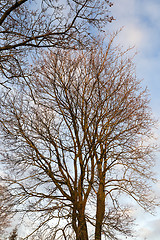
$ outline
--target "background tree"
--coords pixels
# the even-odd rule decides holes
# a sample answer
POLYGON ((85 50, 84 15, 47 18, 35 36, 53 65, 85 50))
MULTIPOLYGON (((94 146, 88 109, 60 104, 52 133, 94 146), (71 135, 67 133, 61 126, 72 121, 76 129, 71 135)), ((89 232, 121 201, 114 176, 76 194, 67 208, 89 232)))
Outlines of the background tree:
POLYGON ((10 224, 11 216, 12 201, 12 197, 8 190, 6 186, 2 185, 0 185, 0 234, 4 233, 6 229, 10 224))
MULTIPOLYGON (((93 41, 93 28, 99 29, 112 20, 113 18, 109 16, 108 10, 112 5, 111 1, 100 0, 102 1, 92 0, 68 0, 64 1, 48 0, 2 0, 0 3, 0 66, 1 74, 9 80, 15 77, 24 75, 23 71, 28 63, 26 56, 28 56, 31 62, 30 54, 34 52, 34 57, 38 53, 38 49, 43 47, 48 48, 48 47, 65 48, 83 48, 89 46, 89 43, 93 41)), ((1 80, 1 84, 6 86, 5 81, 1 80)))
POLYGON ((9 237, 9 240, 16 240, 18 235, 17 232, 17 228, 14 228, 9 237))
POLYGON ((140 82, 136 77, 134 64, 126 55, 117 48, 113 47, 113 37, 109 42, 105 49, 100 44, 87 51, 74 51, 60 50, 56 52, 51 52, 41 60, 32 71, 32 75, 28 77, 32 93, 25 84, 19 85, 18 91, 15 89, 4 95, 1 100, 1 138, 6 146, 1 151, 3 158, 2 162, 11 170, 10 181, 13 185, 17 201, 16 206, 16 212, 32 215, 34 222, 38 223, 33 232, 42 228, 44 232, 54 239, 71 239, 82 240, 93 239, 97 240, 104 239, 117 239, 117 234, 131 235, 131 224, 132 220, 129 215, 129 210, 122 201, 126 197, 131 198, 147 211, 151 211, 156 204, 151 185, 154 180, 152 169, 154 162, 153 154, 154 148, 149 140, 152 139, 152 129, 154 125, 151 115, 147 91, 142 88, 140 82))

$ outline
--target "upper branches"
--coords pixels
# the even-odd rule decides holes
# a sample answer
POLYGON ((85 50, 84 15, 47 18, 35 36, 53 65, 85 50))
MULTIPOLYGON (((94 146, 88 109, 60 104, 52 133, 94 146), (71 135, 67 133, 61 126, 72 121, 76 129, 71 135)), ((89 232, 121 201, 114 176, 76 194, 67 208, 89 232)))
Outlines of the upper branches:
MULTIPOLYGON (((12 12, 17 9, 24 3, 28 0, 21 0, 20 1, 16 1, 16 2, 12 4, 14 5, 9 6, 8 9, 7 9, 1 13, 3 14, 2 15, 0 19, 0 27, 2 25, 5 20, 11 13, 12 12)), ((3 11, 4 10, 3 6, 1 6, 1 11, 2 9, 3 8, 3 11)))
MULTIPOLYGON (((112 4, 108 1, 98 1, 96 0, 92 1, 88 0, 80 1, 70 0, 62 2, 52 0, 52 1, 43 0, 41 2, 34 0, 33 1, 25 0, 13 1, 3 0, 0 4, 0 69, 3 76, 11 79, 17 76, 21 76, 21 73, 27 55, 36 49, 44 47, 50 47, 76 49, 88 47, 90 43, 94 41, 94 29, 91 27, 101 28, 106 23, 112 21, 112 17, 109 16, 108 9, 112 4)), ((34 57, 37 52, 34 51, 34 57)))

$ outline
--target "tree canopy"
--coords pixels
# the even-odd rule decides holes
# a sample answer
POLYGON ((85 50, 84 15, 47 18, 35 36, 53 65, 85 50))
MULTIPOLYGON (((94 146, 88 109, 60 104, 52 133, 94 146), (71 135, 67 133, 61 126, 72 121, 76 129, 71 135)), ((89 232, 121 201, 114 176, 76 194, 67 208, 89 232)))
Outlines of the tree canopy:
POLYGON ((93 239, 97 240, 104 239, 117 239, 117 233, 131 236, 132 221, 130 217, 128 208, 122 204, 121 197, 127 196, 136 202, 147 211, 151 211, 156 204, 152 189, 153 175, 152 168, 154 164, 154 147, 149 140, 152 139, 152 130, 154 126, 149 105, 149 100, 147 90, 143 89, 135 73, 135 67, 131 58, 114 46, 112 37, 105 48, 101 44, 94 46, 89 50, 83 50, 73 51, 65 49, 61 49, 54 51, 47 51, 28 76, 30 88, 23 82, 19 83, 19 89, 15 89, 2 96, 0 121, 1 125, 1 137, 4 141, 5 149, 0 150, 3 157, 2 162, 11 169, 10 182, 15 190, 16 204, 16 212, 33 216, 29 218, 38 223, 34 231, 42 228, 45 234, 49 234, 50 239, 71 239, 82 240, 93 239))

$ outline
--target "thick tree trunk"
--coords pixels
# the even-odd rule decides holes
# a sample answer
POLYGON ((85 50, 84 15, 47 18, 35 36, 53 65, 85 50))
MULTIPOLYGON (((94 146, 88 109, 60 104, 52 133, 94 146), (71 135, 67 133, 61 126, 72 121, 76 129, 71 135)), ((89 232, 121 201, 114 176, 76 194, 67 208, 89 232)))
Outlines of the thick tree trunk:
POLYGON ((72 226, 75 232, 76 236, 76 240, 88 240, 88 233, 86 221, 84 212, 84 208, 82 206, 80 209, 76 211, 76 210, 74 207, 72 214, 72 226))
POLYGON ((80 209, 78 219, 78 232, 77 239, 75 240, 88 240, 88 234, 86 221, 84 213, 84 210, 82 209, 80 209))
POLYGON ((88 236, 87 227, 85 219, 81 220, 83 221, 80 221, 78 225, 79 225, 79 231, 77 240, 88 240, 88 236))
POLYGON ((105 198, 104 185, 103 180, 99 185, 99 187, 97 195, 97 204, 96 221, 95 236, 95 240, 101 240, 102 227, 102 223, 104 218, 105 210, 105 198))
POLYGON ((74 208, 73 207, 72 218, 72 226, 74 230, 76 235, 76 239, 77 239, 78 233, 77 218, 76 209, 74 208))

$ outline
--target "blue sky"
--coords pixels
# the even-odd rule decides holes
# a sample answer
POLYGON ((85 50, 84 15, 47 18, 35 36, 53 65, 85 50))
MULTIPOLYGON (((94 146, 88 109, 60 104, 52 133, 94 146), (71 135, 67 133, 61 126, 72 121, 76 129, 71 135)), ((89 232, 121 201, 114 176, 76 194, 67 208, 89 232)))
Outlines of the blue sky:
MULTIPOLYGON (((160 120, 160 0, 115 0, 111 12, 116 19, 109 27, 109 30, 114 31, 123 27, 123 29, 120 33, 118 38, 118 42, 125 48, 135 46, 135 51, 139 53, 136 55, 135 60, 137 70, 137 74, 138 78, 143 79, 143 83, 148 86, 150 92, 151 98, 151 104, 154 116, 160 120)), ((144 211, 137 207, 137 208, 133 214, 137 219, 137 223, 140 225, 136 227, 137 233, 136 240, 160 240, 160 206, 157 210, 157 214, 154 216, 144 213, 144 211)), ((158 175, 160 171, 160 153, 157 156, 157 163, 156 168, 157 172, 157 176, 160 180, 160 174, 158 175)), ((160 182, 159 180, 155 188, 158 193, 160 198, 160 182)), ((160 134, 160 126, 156 133, 158 138, 160 134)))
POLYGON ((122 31, 119 35, 119 41, 124 47, 135 46, 135 51, 139 52, 136 58, 137 72, 139 78, 143 78, 145 83, 148 87, 150 89, 152 101, 151 102, 154 113, 158 118, 160 116, 160 112, 158 112, 160 103, 160 99, 159 95, 160 89, 160 78, 159 80, 160 72, 160 1, 158 0, 121 0, 116 0, 113 7, 112 6, 111 12, 116 19, 110 26, 111 30, 116 30, 124 27, 122 31))

